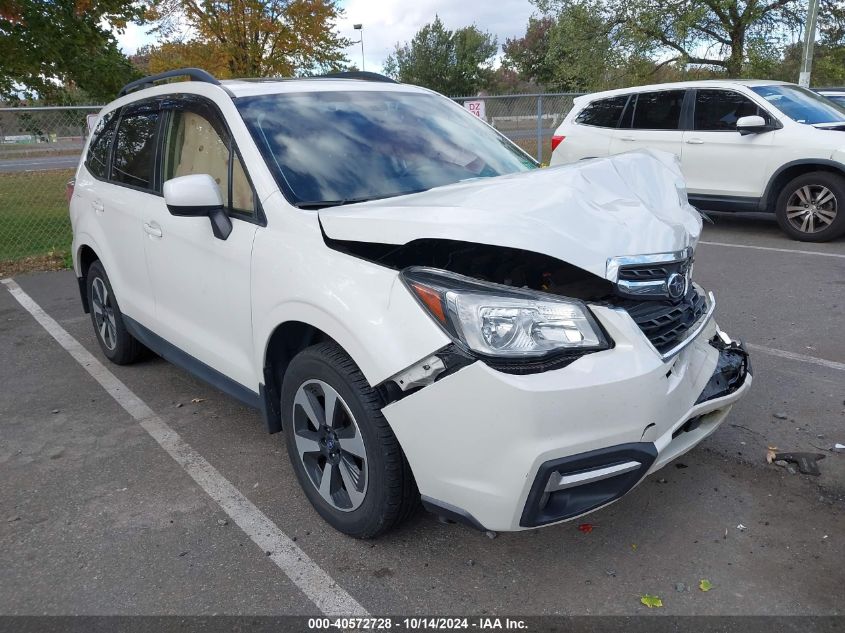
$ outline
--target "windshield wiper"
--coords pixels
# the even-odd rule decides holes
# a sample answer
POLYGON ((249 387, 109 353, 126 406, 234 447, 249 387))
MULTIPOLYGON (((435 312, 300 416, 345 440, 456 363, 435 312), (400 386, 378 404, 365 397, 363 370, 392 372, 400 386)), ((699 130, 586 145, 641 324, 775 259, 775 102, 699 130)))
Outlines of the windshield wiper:
POLYGON ((308 201, 304 201, 295 203, 295 206, 302 209, 320 209, 329 207, 333 207, 369 201, 377 198, 360 197, 362 198, 350 198, 338 200, 308 201))
POLYGON ((298 208, 308 210, 318 210, 323 208, 343 206, 346 205, 384 199, 417 193, 428 190, 426 189, 419 189, 408 191, 395 193, 379 196, 352 198, 348 198, 337 200, 309 201, 304 201, 293 203, 298 208))

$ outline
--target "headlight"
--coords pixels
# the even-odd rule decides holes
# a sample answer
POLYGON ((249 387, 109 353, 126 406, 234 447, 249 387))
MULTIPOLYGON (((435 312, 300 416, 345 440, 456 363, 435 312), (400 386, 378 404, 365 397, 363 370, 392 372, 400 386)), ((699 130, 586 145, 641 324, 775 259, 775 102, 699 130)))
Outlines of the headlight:
POLYGON ((568 352, 595 351, 608 348, 609 342, 587 307, 580 301, 512 287, 484 283, 464 276, 433 269, 413 267, 402 271, 402 278, 419 302, 455 341, 478 355, 512 359, 536 359, 568 352))

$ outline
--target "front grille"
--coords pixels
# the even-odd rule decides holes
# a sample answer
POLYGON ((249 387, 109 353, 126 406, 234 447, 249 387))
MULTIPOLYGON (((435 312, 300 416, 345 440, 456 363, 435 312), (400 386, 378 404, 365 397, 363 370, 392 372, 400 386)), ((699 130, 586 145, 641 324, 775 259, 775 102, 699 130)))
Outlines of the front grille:
POLYGON ((665 280, 671 273, 668 267, 660 266, 633 266, 619 269, 618 279, 632 281, 642 281, 665 280))
POLYGON ((697 293, 696 289, 692 287, 682 301, 675 303, 667 301, 616 299, 616 305, 625 309, 637 324, 652 344, 659 352, 664 353, 671 349, 682 339, 684 335, 701 317, 706 311, 707 307, 705 298, 697 293))

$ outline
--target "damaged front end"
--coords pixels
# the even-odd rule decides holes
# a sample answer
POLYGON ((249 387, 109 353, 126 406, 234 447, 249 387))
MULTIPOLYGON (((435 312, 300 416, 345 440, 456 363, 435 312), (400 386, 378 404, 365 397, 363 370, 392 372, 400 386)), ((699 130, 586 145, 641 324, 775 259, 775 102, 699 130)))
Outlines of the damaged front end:
POLYGON ((716 369, 697 400, 696 405, 732 394, 742 386, 751 372, 750 356, 741 341, 732 341, 728 335, 720 331, 710 341, 710 345, 720 351, 716 369))

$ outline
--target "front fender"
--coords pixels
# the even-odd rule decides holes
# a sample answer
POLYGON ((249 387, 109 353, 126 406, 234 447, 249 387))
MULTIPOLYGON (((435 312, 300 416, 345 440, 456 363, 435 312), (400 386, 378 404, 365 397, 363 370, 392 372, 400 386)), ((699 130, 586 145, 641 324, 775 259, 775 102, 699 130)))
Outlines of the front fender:
POLYGON ((293 321, 299 321, 319 329, 336 341, 352 358, 371 385, 375 385, 449 344, 450 340, 417 303, 402 283, 396 271, 329 249, 321 239, 298 239, 296 245, 268 235, 273 241, 280 240, 278 244, 257 244, 255 249, 253 279, 254 288, 255 358, 257 368, 264 366, 269 338, 279 325, 293 321), (295 257, 293 250, 310 252, 308 257, 295 257), (275 253, 289 253, 283 262, 275 253))

